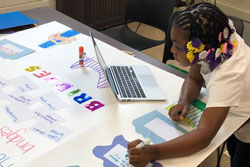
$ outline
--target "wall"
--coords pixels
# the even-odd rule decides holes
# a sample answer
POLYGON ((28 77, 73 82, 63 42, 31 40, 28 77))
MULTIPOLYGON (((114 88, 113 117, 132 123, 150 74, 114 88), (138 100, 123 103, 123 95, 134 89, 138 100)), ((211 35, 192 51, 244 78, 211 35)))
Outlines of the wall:
POLYGON ((4 13, 14 11, 21 11, 30 9, 35 8, 43 7, 46 6, 48 7, 55 8, 56 4, 56 1, 54 0, 0 0, 0 13, 4 13))
MULTIPOLYGON (((246 21, 250 22, 250 0, 216 0, 216 3, 219 8, 228 15, 234 16, 242 19, 246 21)), ((209 2, 214 3, 214 0, 208 0, 209 2)))

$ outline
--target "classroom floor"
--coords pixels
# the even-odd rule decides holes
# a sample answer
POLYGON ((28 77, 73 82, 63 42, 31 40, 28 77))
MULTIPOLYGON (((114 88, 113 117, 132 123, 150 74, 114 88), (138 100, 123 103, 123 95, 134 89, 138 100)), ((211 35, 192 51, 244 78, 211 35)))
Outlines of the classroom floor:
MULTIPOLYGON (((165 37, 165 33, 157 29, 155 29, 147 25, 141 24, 137 32, 141 35, 145 36, 149 38, 156 39, 161 39, 165 37)), ((148 49, 142 51, 143 53, 148 55, 159 61, 162 61, 163 52, 164 48, 164 44, 148 49)), ((217 150, 216 150, 200 164, 199 167, 216 167, 217 163, 217 150)), ((220 166, 223 167, 230 167, 230 158, 225 148, 224 151, 221 161, 220 166)), ((250 44, 250 41, 249 36, 250 32, 246 32, 248 31, 248 28, 246 27, 250 27, 250 23, 244 22, 245 28, 245 30, 243 34, 243 38, 246 37, 245 40, 246 43, 250 44)), ((176 66, 181 69, 188 71, 189 69, 188 67, 184 67, 174 60, 170 60, 166 62, 169 64, 176 66)), ((138 24, 137 22, 132 22, 134 23, 130 23, 129 27, 133 30, 135 30, 138 24)))

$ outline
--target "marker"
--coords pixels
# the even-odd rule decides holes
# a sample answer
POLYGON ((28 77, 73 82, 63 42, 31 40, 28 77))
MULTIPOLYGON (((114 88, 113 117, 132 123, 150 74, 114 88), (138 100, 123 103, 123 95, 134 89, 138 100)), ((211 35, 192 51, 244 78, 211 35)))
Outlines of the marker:
POLYGON ((80 46, 79 49, 79 65, 82 66, 83 64, 83 60, 84 50, 83 46, 80 46))
MULTIPOLYGON (((136 148, 141 148, 151 143, 151 139, 149 138, 148 138, 144 141, 143 141, 136 146, 136 148)), ((126 157, 130 156, 129 155, 128 152, 125 156, 126 157)))
POLYGON ((181 116, 182 112, 180 109, 177 113, 179 117, 181 116))
MULTIPOLYGON (((194 128, 195 126, 186 116, 184 119, 184 123, 185 122, 190 125, 190 126, 194 128)), ((177 113, 179 117, 180 115, 181 117, 182 112, 180 109, 177 113)))

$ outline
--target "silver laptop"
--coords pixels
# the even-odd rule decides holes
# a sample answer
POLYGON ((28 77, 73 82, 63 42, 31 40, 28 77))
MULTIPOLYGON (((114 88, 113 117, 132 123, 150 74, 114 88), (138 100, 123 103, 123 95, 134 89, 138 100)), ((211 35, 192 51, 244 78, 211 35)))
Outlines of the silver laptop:
POLYGON ((166 97, 162 90, 160 89, 155 80, 150 69, 146 66, 107 66, 100 51, 94 38, 90 30, 89 33, 92 40, 95 51, 97 59, 109 83, 111 88, 118 100, 166 100, 166 97))

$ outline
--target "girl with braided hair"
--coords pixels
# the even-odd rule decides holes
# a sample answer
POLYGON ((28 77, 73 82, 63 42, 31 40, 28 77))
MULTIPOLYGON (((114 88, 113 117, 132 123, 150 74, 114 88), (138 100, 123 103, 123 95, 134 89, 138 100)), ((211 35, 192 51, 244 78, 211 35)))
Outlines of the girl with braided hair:
MULTIPOLYGON (((185 156, 192 154, 201 150, 208 146, 222 125, 229 112, 242 116, 250 117, 250 48, 245 44, 243 39, 237 34, 232 22, 223 13, 220 9, 213 5, 208 3, 200 3, 189 8, 177 15, 173 20, 171 31, 171 39, 173 43, 171 50, 176 60, 183 66, 191 66, 188 75, 183 84, 178 104, 172 107, 169 112, 169 116, 175 121, 183 121, 189 111, 189 105, 199 94, 204 83, 208 91, 208 98, 206 108, 203 113, 197 128, 190 132, 174 139, 160 144, 150 145, 143 148, 138 148, 134 147, 142 140, 136 140, 128 144, 129 162, 136 167, 146 166, 149 161, 153 160, 171 158, 185 156), (182 111, 182 115, 178 115, 178 111, 182 111)), ((250 153, 250 119, 227 140, 227 148, 231 156, 231 166, 236 167, 243 167, 250 166, 250 161, 248 160, 250 153)))

